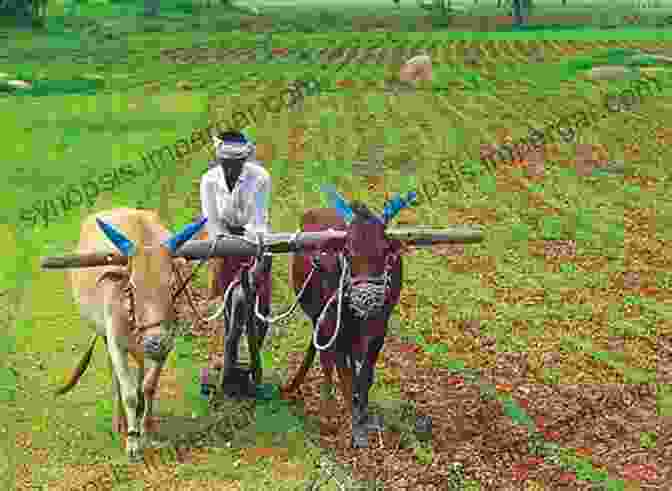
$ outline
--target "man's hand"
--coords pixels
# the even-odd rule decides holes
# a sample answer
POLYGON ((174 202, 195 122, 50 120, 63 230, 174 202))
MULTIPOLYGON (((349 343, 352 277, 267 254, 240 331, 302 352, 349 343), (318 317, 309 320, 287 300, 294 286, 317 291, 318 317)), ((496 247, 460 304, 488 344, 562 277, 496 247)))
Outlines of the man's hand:
POLYGON ((225 231, 217 234, 217 237, 227 237, 225 236, 230 235, 243 236, 245 233, 245 227, 241 226, 232 226, 226 225, 225 227, 225 231))
POLYGON ((243 236, 245 233, 245 227, 243 226, 227 226, 228 230, 232 235, 243 236))

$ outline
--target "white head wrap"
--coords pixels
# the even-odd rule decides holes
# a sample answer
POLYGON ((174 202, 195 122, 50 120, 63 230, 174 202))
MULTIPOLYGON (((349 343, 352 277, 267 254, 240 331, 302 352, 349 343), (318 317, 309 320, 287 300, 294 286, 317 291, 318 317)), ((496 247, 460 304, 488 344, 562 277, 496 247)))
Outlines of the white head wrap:
POLYGON ((251 142, 247 141, 243 143, 239 142, 224 141, 213 134, 213 142, 215 149, 215 155, 217 159, 230 160, 236 159, 235 160, 248 158, 254 152, 254 146, 251 142))

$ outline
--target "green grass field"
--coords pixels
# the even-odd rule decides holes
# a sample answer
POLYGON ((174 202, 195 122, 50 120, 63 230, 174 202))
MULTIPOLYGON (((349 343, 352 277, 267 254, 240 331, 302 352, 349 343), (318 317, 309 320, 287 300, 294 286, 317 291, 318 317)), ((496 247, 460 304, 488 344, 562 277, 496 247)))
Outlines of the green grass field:
MULTIPOLYGON (((320 65, 255 61, 256 35, 244 31, 226 32, 235 15, 176 14, 152 20, 123 18, 135 6, 118 3, 116 12, 85 35, 58 22, 58 9, 48 33, 12 30, 0 72, 37 82, 36 95, 0 95, 0 112, 6 137, 2 225, 7 244, 2 260, 0 290, 4 295, 0 416, 3 422, 2 475, 18 489, 82 490, 88 481, 112 483, 116 474, 124 477, 103 489, 303 489, 318 476, 315 465, 324 454, 338 464, 337 479, 372 477, 376 463, 388 457, 406 471, 383 470, 383 489, 419 489, 422 472, 445 486, 449 460, 488 433, 515 434, 506 423, 558 417, 559 447, 546 446, 545 461, 585 482, 609 482, 607 489, 661 489, 672 477, 669 470, 671 382, 665 346, 670 337, 669 203, 667 168, 670 112, 668 69, 662 64, 645 75, 657 77, 665 89, 643 99, 635 110, 601 119, 570 143, 555 140, 545 148, 543 175, 534 177, 524 163, 501 165, 489 176, 477 165, 480 145, 524 137, 529 129, 582 109, 599 110, 605 92, 618 93, 629 85, 624 81, 590 81, 579 68, 623 61, 623 48, 670 52, 660 31, 608 31, 467 35, 457 32, 409 33, 279 33, 273 35, 273 47, 322 49, 320 65), (237 107, 257 107, 262 98, 279 92, 286 82, 316 72, 326 92, 306 98, 302 110, 259 116, 248 131, 273 178, 272 224, 275 231, 295 230, 302 210, 322 204, 316 187, 330 181, 350 199, 359 198, 380 210, 386 196, 436 180, 436 170, 451 159, 464 165, 460 191, 442 190, 401 215, 398 222, 436 227, 478 222, 486 228, 486 241, 480 245, 419 251, 405 260, 405 287, 371 399, 391 423, 378 444, 360 454, 345 448, 348 438, 322 438, 312 381, 304 410, 297 411, 275 400, 252 409, 242 405, 206 414, 198 397, 197 373, 207 360, 207 340, 184 341, 168 363, 157 408, 172 443, 217 423, 219 441, 175 455, 167 449, 147 455, 156 467, 127 466, 119 444, 110 433, 110 380, 102 347, 98 346, 89 370, 73 393, 56 401, 52 395, 83 353, 91 332, 80 322, 63 273, 39 270, 39 256, 67 254, 77 241, 82 218, 95 211, 121 206, 154 207, 172 228, 180 227, 198 213, 196 182, 207 167, 207 148, 166 166, 160 178, 149 173, 100 196, 90 208, 85 205, 31 228, 20 213, 44 199, 56 199, 71 187, 202 129, 215 120, 229 121, 237 107), (656 388, 652 407, 639 404, 649 420, 623 432, 618 452, 591 451, 591 434, 608 414, 630 414, 605 406, 602 414, 560 418, 540 394, 577 384, 587 393, 610 384, 656 388), (368 92, 360 87, 394 78, 403 58, 424 51, 434 60, 434 86, 451 90, 398 95, 368 92), (428 445, 413 437, 402 443, 408 424, 394 417, 412 401, 418 411, 436 415, 437 440, 428 445), (624 161, 625 175, 583 177, 575 169, 581 147, 595 147, 599 159, 624 161), (415 388, 431 374, 444 380, 447 370, 465 382, 471 398, 460 403, 458 388, 443 388, 440 403, 427 402, 415 388), (658 473, 645 488, 622 473, 643 451, 658 473), (440 413, 471 404, 485 422, 464 409, 476 435, 464 436, 440 413), (527 372, 502 383, 499 368, 511 354, 526 358, 527 372), (383 174, 352 165, 367 158, 370 145, 382 146, 383 174), (412 343, 423 347, 410 365, 398 350, 412 343), (480 322, 479 336, 466 335, 464 323, 480 322), (479 52, 476 66, 463 61, 469 47, 479 52), (99 77, 90 94, 81 94, 83 81, 99 77), (529 62, 530 51, 542 48, 544 61, 529 62), (557 352, 562 355, 555 366, 543 360, 557 352), (489 414, 494 399, 505 408, 489 414), (340 89, 343 80, 352 80, 354 88, 340 89), (517 392, 526 383, 529 398, 517 392), (410 160, 416 173, 405 171, 410 160)), ((301 313, 270 346, 265 362, 269 382, 279 382, 295 370, 311 329, 301 313)), ((274 303, 280 311, 295 299, 288 285, 286 256, 274 261, 274 303)), ((481 454, 501 490, 516 462, 501 462, 481 454)), ((470 489, 490 489, 472 461, 463 458, 470 489)), ((527 489, 554 489, 556 474, 529 476, 527 489)), ((96 18, 95 8, 110 13, 109 5, 81 6, 78 19, 96 18)), ((504 437, 491 444, 501 455, 509 451, 504 437)), ((320 490, 340 489, 335 479, 325 480, 320 490)), ((201 274, 196 283, 203 290, 207 279, 201 274)))

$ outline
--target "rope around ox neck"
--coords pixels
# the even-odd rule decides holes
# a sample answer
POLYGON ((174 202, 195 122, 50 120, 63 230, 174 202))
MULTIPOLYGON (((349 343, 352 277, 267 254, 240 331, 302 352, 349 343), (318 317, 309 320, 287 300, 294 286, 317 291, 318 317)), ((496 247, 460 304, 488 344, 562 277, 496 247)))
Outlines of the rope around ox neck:
POLYGON ((339 254, 339 259, 341 262, 341 275, 338 289, 331 297, 325 305, 320 314, 315 324, 313 335, 313 344, 316 349, 320 351, 328 350, 334 343, 339 333, 341 324, 342 314, 343 295, 345 288, 345 282, 346 278, 349 274, 349 264, 345 259, 343 254, 339 254), (336 325, 334 333, 328 343, 323 346, 318 345, 317 339, 320 327, 325 318, 330 306, 338 296, 336 325))

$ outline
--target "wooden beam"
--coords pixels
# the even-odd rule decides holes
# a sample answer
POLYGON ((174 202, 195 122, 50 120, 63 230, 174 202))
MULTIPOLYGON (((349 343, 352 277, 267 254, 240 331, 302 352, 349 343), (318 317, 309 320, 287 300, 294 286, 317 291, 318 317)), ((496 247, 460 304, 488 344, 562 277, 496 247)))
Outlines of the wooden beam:
POLYGON ((80 268, 96 267, 116 265, 126 265, 128 262, 128 258, 119 254, 106 252, 93 252, 91 253, 77 254, 62 256, 53 256, 41 258, 41 267, 44 269, 57 269, 80 268))

